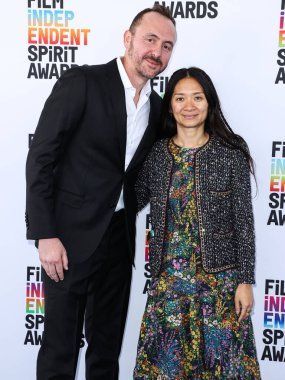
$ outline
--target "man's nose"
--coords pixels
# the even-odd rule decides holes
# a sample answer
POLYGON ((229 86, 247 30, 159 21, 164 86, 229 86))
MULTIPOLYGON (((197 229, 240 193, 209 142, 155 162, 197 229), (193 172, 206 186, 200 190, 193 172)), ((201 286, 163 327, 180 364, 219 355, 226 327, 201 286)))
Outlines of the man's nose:
POLYGON ((159 58, 161 56, 162 50, 162 46, 159 44, 157 44, 153 47, 152 52, 153 56, 157 58, 159 58))

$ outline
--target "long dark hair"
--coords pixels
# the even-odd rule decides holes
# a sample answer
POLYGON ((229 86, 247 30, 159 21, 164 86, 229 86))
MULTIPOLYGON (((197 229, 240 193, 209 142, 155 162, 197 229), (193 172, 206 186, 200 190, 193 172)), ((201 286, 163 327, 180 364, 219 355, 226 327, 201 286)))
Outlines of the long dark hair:
POLYGON ((220 138, 221 142, 235 149, 240 149, 244 154, 248 162, 251 172, 255 176, 254 163, 247 145, 244 139, 240 136, 234 133, 222 112, 218 95, 211 79, 202 69, 195 67, 188 68, 183 68, 174 72, 167 85, 163 100, 161 117, 162 127, 162 137, 173 137, 177 132, 176 122, 171 111, 171 101, 176 84, 181 80, 185 78, 193 78, 201 85, 208 103, 208 114, 205 123, 205 131, 211 136, 215 136, 220 138))

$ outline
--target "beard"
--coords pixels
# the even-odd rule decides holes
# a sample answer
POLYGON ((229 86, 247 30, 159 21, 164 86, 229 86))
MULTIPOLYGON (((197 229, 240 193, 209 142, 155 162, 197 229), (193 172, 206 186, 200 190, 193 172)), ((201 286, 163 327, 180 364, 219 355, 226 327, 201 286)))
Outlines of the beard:
POLYGON ((130 59, 134 64, 134 66, 136 73, 140 76, 145 79, 152 79, 163 71, 165 67, 164 68, 160 58, 161 57, 156 57, 151 54, 147 54, 142 57, 141 57, 137 54, 136 53, 133 44, 132 40, 128 52, 127 52, 130 59), (151 69, 148 65, 147 61, 152 61, 155 65, 156 63, 156 68, 151 69))

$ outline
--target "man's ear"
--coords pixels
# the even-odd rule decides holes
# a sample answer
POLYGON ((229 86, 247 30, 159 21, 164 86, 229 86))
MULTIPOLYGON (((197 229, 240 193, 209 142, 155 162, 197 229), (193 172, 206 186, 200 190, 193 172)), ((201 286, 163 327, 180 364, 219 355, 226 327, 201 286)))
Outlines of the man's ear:
POLYGON ((128 29, 126 32, 125 30, 124 37, 124 45, 126 49, 129 47, 132 37, 132 35, 130 31, 128 29))

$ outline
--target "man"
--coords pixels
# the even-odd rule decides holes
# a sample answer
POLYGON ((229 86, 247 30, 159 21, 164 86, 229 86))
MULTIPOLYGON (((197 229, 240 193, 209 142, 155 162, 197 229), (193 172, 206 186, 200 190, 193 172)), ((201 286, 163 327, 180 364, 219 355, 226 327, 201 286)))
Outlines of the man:
POLYGON ((69 70, 58 80, 43 109, 27 159, 27 238, 38 240, 39 255, 42 266, 45 292, 45 330, 37 364, 37 380, 69 380, 75 377, 81 335, 85 314, 85 332, 88 345, 86 356, 86 380, 118 380, 118 363, 128 304, 132 264, 134 259, 136 206, 134 186, 139 168, 155 138, 160 108, 160 97, 150 89, 150 80, 166 68, 176 40, 175 22, 166 8, 158 5, 144 10, 135 17, 129 29, 124 35, 125 55, 104 65, 84 66, 69 70))

